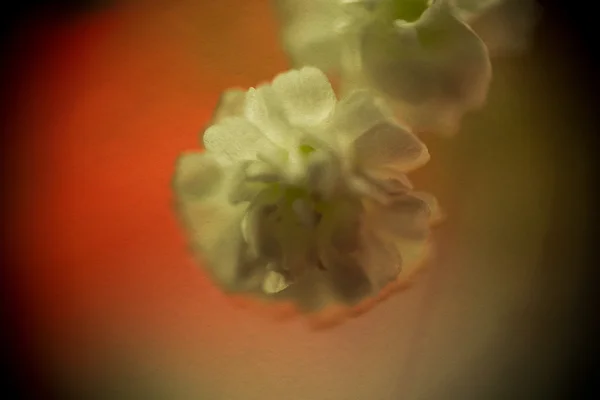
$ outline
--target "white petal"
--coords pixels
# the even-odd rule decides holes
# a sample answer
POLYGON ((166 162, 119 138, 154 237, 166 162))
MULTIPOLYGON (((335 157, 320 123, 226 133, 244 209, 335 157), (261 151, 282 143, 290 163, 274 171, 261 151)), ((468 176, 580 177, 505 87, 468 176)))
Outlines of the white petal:
POLYGON ((365 270, 371 282, 375 288, 375 290, 379 290, 397 278, 401 270, 402 264, 402 258, 397 248, 393 245, 387 244, 370 229, 364 229, 362 236, 362 243, 363 247, 361 253, 361 260, 365 270))
POLYGON ((328 154, 324 151, 318 150, 308 155, 307 172, 307 185, 310 190, 316 192, 324 198, 328 198, 333 194, 340 179, 340 172, 338 164, 331 154, 328 154))
POLYGON ((192 246, 204 266, 224 289, 233 291, 240 290, 247 285, 248 273, 245 269, 246 265, 245 254, 245 244, 242 237, 241 222, 245 207, 235 207, 217 197, 205 201, 187 202, 179 204, 179 212, 188 231, 192 246))
POLYGON ((277 272, 273 271, 268 271, 265 277, 262 288, 265 293, 270 294, 281 292, 289 286, 289 283, 283 275, 277 272))
POLYGON ((431 242, 427 240, 414 240, 400 239, 389 243, 397 249, 398 253, 402 255, 402 270, 399 277, 405 276, 409 276, 417 270, 431 253, 431 242))
POLYGON ((221 167, 215 159, 210 155, 205 153, 195 152, 181 155, 176 162, 173 185, 176 195, 181 198, 199 199, 214 194, 217 189, 222 182, 224 173, 221 167))
POLYGON ((385 167, 400 171, 408 171, 412 169, 420 167, 428 161, 430 157, 427 148, 416 136, 399 126, 391 123, 383 123, 375 126, 358 138, 354 143, 355 154, 360 167, 366 170, 385 167))
POLYGON ((248 164, 245 169, 245 174, 246 178, 250 181, 271 182, 277 182, 280 178, 280 173, 272 165, 260 160, 256 160, 258 161, 253 161, 248 164))
POLYGON ((206 150, 228 162, 235 162, 241 160, 251 160, 256 159, 257 152, 264 148, 267 142, 262 133, 254 126, 243 118, 238 117, 224 118, 220 123, 210 126, 204 133, 203 140, 206 150))
POLYGON ((374 227, 385 232, 393 237, 399 237, 420 240, 427 238, 429 234, 430 210, 428 204, 420 198, 409 195, 404 195, 395 199, 393 203, 388 206, 375 209, 369 218, 374 227))
POLYGON ((343 141, 352 141, 365 132, 377 124, 390 120, 392 117, 392 112, 385 104, 382 100, 377 98, 372 92, 365 90, 356 90, 347 95, 337 104, 332 125, 332 129, 340 136, 343 141))
POLYGON ((293 145, 294 140, 293 133, 285 116, 281 107, 281 101, 270 86, 263 85, 257 88, 250 88, 246 95, 244 114, 247 119, 260 129, 265 136, 274 143, 282 147, 286 148, 293 145))
POLYGON ((428 193, 422 192, 411 192, 410 195, 417 198, 421 200, 427 205, 429 212, 430 223, 436 223, 444 218, 444 214, 436 198, 432 195, 428 193))
POLYGON ((247 176, 247 169, 252 162, 253 161, 245 161, 234 165, 228 169, 228 179, 224 189, 227 190, 228 194, 227 199, 233 204, 253 200, 258 194, 260 192, 265 189, 267 183, 249 180, 247 176))
POLYGON ((355 174, 347 178, 347 183, 349 187, 351 192, 357 194, 361 197, 364 197, 372 199, 381 204, 387 204, 391 202, 391 199, 388 193, 386 193, 384 189, 374 184, 367 178, 362 176, 355 174))
POLYGON ((248 243, 250 252, 256 257, 265 257, 269 259, 279 258, 281 254, 281 246, 279 245, 278 230, 281 224, 278 220, 279 215, 278 206, 278 194, 273 190, 266 189, 259 193, 252 201, 247 210, 242 222, 242 233, 244 240, 248 243))
POLYGON ((314 67, 305 67, 299 70, 293 70, 280 74, 273 80, 272 87, 274 91, 282 101, 282 106, 288 120, 292 125, 300 127, 308 127, 315 126, 323 122, 333 112, 336 101, 335 94, 325 74, 320 70, 314 67))
POLYGON ((341 37, 335 28, 334 23, 335 17, 317 14, 284 28, 283 35, 283 41, 284 47, 291 59, 293 65, 299 67, 307 65, 315 66, 325 70, 333 70, 339 66, 341 45, 341 37))
POLYGON ((365 178, 374 185, 378 187, 391 196, 402 194, 406 193, 414 187, 406 175, 390 168, 373 168, 362 172, 365 178))
POLYGON ((333 296, 344 303, 351 304, 355 304, 359 302, 371 293, 372 288, 364 270, 358 260, 351 252, 340 250, 334 245, 334 239, 338 220, 338 216, 333 213, 326 213, 318 226, 316 236, 319 258, 323 268, 323 279, 332 292, 333 296))
POLYGON ((354 19, 346 11, 341 2, 328 0, 274 0, 282 28, 282 36, 284 49, 291 59, 294 66, 312 65, 325 70, 336 69, 339 65, 342 36, 340 34, 340 25, 345 25, 354 19))

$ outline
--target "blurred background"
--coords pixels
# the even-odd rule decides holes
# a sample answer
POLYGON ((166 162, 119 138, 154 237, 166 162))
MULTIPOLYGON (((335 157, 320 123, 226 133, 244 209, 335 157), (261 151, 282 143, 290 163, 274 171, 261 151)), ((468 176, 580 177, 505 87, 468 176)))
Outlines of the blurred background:
POLYGON ((394 295, 365 314, 327 330, 312 331, 299 315, 282 322, 259 310, 242 308, 215 288, 188 254, 185 237, 174 216, 169 182, 178 153, 199 147, 199 136, 224 88, 254 86, 289 67, 277 40, 277 22, 268 0, 172 1, 83 1, 17 2, 3 14, 3 200, 3 346, 7 386, 17 398, 46 399, 357 400, 418 399, 437 400, 598 398, 596 285, 594 172, 597 140, 597 83, 592 16, 578 4, 540 1, 544 11, 529 52, 522 56, 494 60, 495 75, 486 109, 467 117, 457 138, 424 137, 433 159, 412 177, 417 187, 436 194, 449 219, 435 231, 436 253, 424 272, 408 290, 394 295))

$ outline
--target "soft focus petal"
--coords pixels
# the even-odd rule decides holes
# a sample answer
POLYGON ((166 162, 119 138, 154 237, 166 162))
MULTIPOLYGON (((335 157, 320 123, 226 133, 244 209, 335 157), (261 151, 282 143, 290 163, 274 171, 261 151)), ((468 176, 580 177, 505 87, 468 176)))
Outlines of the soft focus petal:
POLYGON ((281 33, 284 49, 289 56, 294 66, 301 66, 310 65, 315 66, 325 71, 335 70, 339 67, 344 30, 354 22, 352 15, 348 13, 347 0, 274 0, 276 12, 281 24, 281 33))
POLYGON ((397 114, 404 124, 411 127, 414 132, 419 134, 426 133, 434 133, 445 136, 451 136, 456 134, 460 129, 462 119, 468 109, 462 105, 451 100, 443 99, 433 99, 426 103, 416 105, 404 102, 395 101, 395 109, 397 114))
POLYGON ((332 23, 336 17, 318 14, 311 18, 303 21, 297 22, 285 28, 282 33, 282 39, 285 50, 289 56, 294 66, 299 66, 312 65, 327 71, 338 67, 341 54, 342 39, 332 23))
POLYGON ((402 270, 398 278, 401 279, 412 276, 416 271, 420 269, 423 264, 432 253, 432 246, 430 240, 420 240, 398 239, 388 243, 395 247, 398 253, 402 255, 402 270))
POLYGON ((409 194, 421 200, 426 204, 428 209, 429 215, 430 224, 436 223, 440 221, 444 218, 444 214, 436 198, 432 195, 428 193, 422 192, 416 192, 414 191, 409 194))
POLYGON ((351 305, 355 305, 368 296, 372 294, 372 286, 362 267, 354 256, 347 253, 343 253, 336 250, 330 246, 325 246, 320 249, 320 257, 323 263, 325 270, 322 272, 323 278, 331 291, 334 299, 344 304, 351 305))
POLYGON ((251 165, 259 161, 245 161, 232 166, 228 171, 227 187, 228 193, 227 199, 233 204, 237 204, 241 202, 251 201, 266 187, 266 183, 260 181, 248 179, 248 170, 251 165))
MULTIPOLYGON (((501 3, 505 3, 507 0, 452 0, 457 10, 458 14, 462 17, 468 17, 480 14, 491 7, 494 7, 501 3)), ((516 0, 522 3, 528 0, 516 0)))
POLYGON ((219 197, 215 197, 206 201, 187 202, 179 204, 179 212, 188 230, 192 247, 203 265, 224 290, 237 291, 246 290, 251 274, 259 272, 247 270, 248 265, 244 255, 246 246, 243 239, 241 229, 241 222, 245 207, 230 206, 228 202, 219 197))
POLYGON ((289 282, 286 279, 282 274, 275 271, 268 271, 266 275, 263 283, 262 288, 265 293, 270 294, 281 292, 289 286, 289 282))
POLYGON ((173 185, 176 195, 182 199, 186 199, 197 200, 213 194, 222 182, 223 174, 223 170, 214 157, 206 153, 195 152, 183 154, 179 157, 176 162, 173 185))
POLYGON ((420 122, 418 126, 410 126, 419 130, 438 130, 446 127, 453 128, 456 123, 438 122, 439 117, 453 117, 458 120, 465 112, 482 106, 485 100, 491 77, 491 65, 486 47, 479 37, 464 23, 457 18, 449 0, 439 0, 423 13, 420 19, 413 23, 398 21, 391 23, 375 21, 367 26, 363 33, 361 50, 365 73, 375 87, 396 103, 399 118, 408 123, 420 122), (451 110, 433 114, 427 108, 432 103, 445 106, 451 110))
POLYGON ((361 261, 369 279, 375 290, 379 290, 396 279, 400 273, 402 265, 402 257, 398 250, 395 246, 387 244, 374 232, 370 229, 365 229, 362 233, 362 239, 363 247, 361 251, 361 261))
POLYGON ((379 230, 385 232, 393 237, 398 237, 419 240, 426 239, 429 234, 429 230, 431 211, 428 204, 420 198, 410 195, 404 195, 396 198, 390 205, 383 207, 379 207, 372 211, 369 217, 370 222, 379 230))
POLYGON ((337 104, 331 127, 343 142, 350 142, 377 124, 391 120, 393 115, 392 112, 382 99, 376 97, 375 94, 367 90, 356 90, 347 95, 337 104))
POLYGON ((339 221, 344 215, 338 208, 329 213, 325 213, 321 221, 317 230, 316 236, 319 258, 322 265, 323 280, 332 292, 333 297, 339 301, 346 304, 355 304, 359 302, 371 293, 372 289, 370 282, 357 257, 347 250, 336 247, 335 243, 336 239, 339 221))
POLYGON ((325 198, 329 198, 335 190, 340 178, 340 173, 339 166, 334 159, 323 151, 319 150, 308 155, 306 170, 307 185, 309 189, 317 193, 325 198))
POLYGON ((411 190, 414 187, 406 175, 396 170, 389 168, 379 168, 377 169, 371 169, 362 172, 363 177, 370 183, 391 197, 393 197, 404 194, 411 190))
POLYGON ((486 45, 490 54, 495 57, 499 56, 520 54, 527 49, 535 26, 541 14, 541 9, 534 0, 455 0, 460 11, 461 18, 479 35, 486 45))
POLYGON ((204 145, 207 151, 227 162, 235 162, 241 160, 251 160, 256 159, 256 154, 267 144, 265 139, 261 132, 254 126, 243 118, 237 117, 231 117, 222 120, 220 123, 210 126, 205 132, 203 138, 204 145))
POLYGON ((288 120, 292 125, 300 127, 308 127, 315 126, 323 122, 333 111, 337 100, 334 92, 325 74, 319 69, 312 67, 305 67, 299 70, 292 70, 278 75, 273 81, 272 86, 273 90, 281 100, 281 104, 283 108, 288 120))
POLYGON ((263 257, 270 260, 281 258, 281 248, 277 234, 278 228, 281 223, 279 221, 279 214, 277 210, 277 205, 278 195, 272 190, 264 190, 254 198, 248 207, 245 215, 242 221, 242 234, 246 243, 248 243, 250 253, 255 257, 263 257))
POLYGON ((265 162, 260 160, 250 162, 246 165, 244 170, 246 179, 252 182, 256 181, 265 182, 276 182, 280 177, 280 172, 271 165, 265 162))
POLYGON ((398 171, 407 171, 421 166, 429 160, 429 154, 427 148, 416 136, 397 125, 389 123, 383 123, 375 126, 356 139, 354 143, 354 149, 357 161, 360 167, 366 170, 386 167, 398 171))

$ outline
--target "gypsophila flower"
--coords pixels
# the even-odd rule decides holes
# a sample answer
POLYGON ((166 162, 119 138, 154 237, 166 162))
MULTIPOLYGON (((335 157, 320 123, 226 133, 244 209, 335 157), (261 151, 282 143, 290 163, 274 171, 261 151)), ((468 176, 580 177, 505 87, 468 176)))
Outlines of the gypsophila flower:
MULTIPOLYGON (((285 48, 295 66, 313 65, 340 76, 342 88, 345 92, 361 87, 375 89, 388 100, 394 109, 397 117, 417 131, 429 131, 445 134, 455 134, 463 114, 484 104, 491 77, 491 66, 487 47, 471 24, 484 33, 485 38, 498 43, 488 43, 495 50, 508 47, 504 31, 510 31, 507 26, 529 27, 531 19, 514 12, 507 12, 503 4, 511 0, 278 0, 282 26, 282 40, 285 48)), ((519 29, 520 36, 526 36, 527 29, 519 29)), ((510 35, 515 44, 515 35, 510 35)), ((524 0, 523 4, 533 2, 524 0)))
POLYGON ((338 101, 324 73, 312 66, 279 74, 271 83, 247 90, 242 109, 234 107, 204 132, 205 153, 195 152, 182 155, 177 162, 174 184, 178 212, 188 230, 193 247, 217 283, 225 290, 252 294, 275 300, 293 300, 304 309, 315 310, 334 303, 354 304, 374 294, 412 269, 427 248, 430 223, 439 215, 435 200, 427 194, 415 192, 405 173, 426 163, 429 157, 426 147, 413 134, 393 121, 390 111, 367 91, 356 91, 338 101))

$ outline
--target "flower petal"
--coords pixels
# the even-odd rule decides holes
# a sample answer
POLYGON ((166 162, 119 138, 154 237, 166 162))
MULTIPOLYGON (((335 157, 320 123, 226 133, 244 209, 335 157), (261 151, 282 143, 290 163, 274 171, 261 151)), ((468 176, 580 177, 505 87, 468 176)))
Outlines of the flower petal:
POLYGON ((388 206, 375 208, 369 218, 374 227, 396 238, 400 237, 417 240, 426 239, 429 234, 430 217, 431 213, 428 204, 420 198, 409 195, 404 195, 397 198, 388 206))
POLYGON ((316 233, 317 247, 320 261, 323 268, 323 279, 331 291, 335 298, 347 304, 356 304, 370 294, 372 289, 369 280, 355 255, 351 252, 339 249, 333 241, 339 241, 338 233, 337 229, 340 215, 336 213, 339 210, 331 210, 334 212, 329 213, 325 213, 317 229, 316 233))
POLYGON ((227 290, 237 291, 242 290, 247 286, 249 275, 246 269, 245 246, 241 230, 241 221, 246 207, 232 206, 218 196, 208 200, 183 203, 179 204, 179 212, 189 232, 192 247, 197 255, 202 260, 202 264, 222 287, 227 290))
POLYGON ((293 70, 280 74, 273 80, 272 87, 274 91, 281 100, 283 109, 288 120, 293 126, 304 127, 310 127, 318 125, 328 118, 333 111, 336 103, 336 96, 325 74, 320 70, 314 67, 305 67, 299 70, 293 70))
POLYGON ((253 124, 260 129, 265 136, 274 143, 285 148, 289 146, 294 140, 291 130, 281 107, 281 101, 270 86, 265 85, 255 88, 250 88, 246 95, 244 113, 245 117, 253 124))
POLYGON ((227 162, 235 162, 241 160, 251 160, 256 159, 256 154, 268 144, 268 142, 257 128, 243 118, 237 117, 224 118, 220 123, 210 126, 205 132, 203 138, 204 145, 207 151, 227 162))
POLYGON ((224 173, 218 162, 209 154, 197 152, 183 154, 176 160, 175 172, 173 182, 173 187, 176 194, 180 199, 200 199, 214 194, 222 182, 224 173))
POLYGON ((362 174, 369 182, 377 187, 390 196, 394 196, 406 193, 414 187, 406 175, 390 168, 374 168, 362 172, 362 174))
POLYGON ((397 278, 401 271, 402 265, 402 257, 398 250, 395 246, 387 244, 369 228, 362 231, 362 242, 361 261, 368 276, 375 290, 379 290, 397 278))
POLYGON ((427 205, 429 213, 430 224, 436 223, 440 221, 444 218, 444 214, 436 198, 432 195, 428 193, 422 192, 411 192, 411 196, 415 197, 423 201, 427 205))
POLYGON ((393 113, 382 99, 376 97, 372 92, 365 90, 355 90, 341 100, 336 106, 331 129, 333 129, 343 142, 352 141, 377 124, 391 120, 393 113))
POLYGON ((375 126, 356 139, 353 145, 358 165, 365 170, 373 168, 381 168, 385 167, 399 171, 408 171, 419 167, 426 163, 430 158, 428 150, 425 146, 416 136, 399 126, 391 123, 382 123, 375 126))
POLYGON ((337 22, 344 18, 343 10, 338 1, 322 0, 274 0, 274 5, 281 23, 284 49, 291 59, 294 66, 312 65, 326 69, 337 67, 340 58, 341 38, 337 26, 337 22))
POLYGON ((307 184, 309 190, 313 191, 323 198, 328 198, 333 194, 340 179, 340 173, 339 166, 331 154, 327 154, 324 150, 318 150, 308 155, 308 161, 306 166, 307 184))
POLYGON ((341 43, 342 39, 334 26, 335 17, 326 15, 317 15, 308 19, 306 17, 304 21, 299 21, 284 28, 282 35, 284 48, 289 55, 294 66, 300 66, 311 65, 316 66, 325 70, 333 70, 339 66, 341 43))
POLYGON ((244 161, 233 165, 233 166, 228 169, 228 179, 226 185, 226 189, 228 193, 227 199, 233 204, 236 204, 247 201, 252 201, 260 192, 266 188, 266 183, 248 179, 247 172, 249 166, 259 161, 244 161))
POLYGON ((354 305, 365 299, 368 296, 372 294, 373 289, 365 272, 355 257, 347 253, 343 253, 336 250, 330 246, 320 248, 320 258, 324 266, 323 277, 332 292, 335 299, 349 305, 354 305))
POLYGON ((262 287, 263 291, 267 294, 271 294, 281 292, 289 286, 290 282, 288 282, 284 275, 278 272, 274 271, 268 271, 265 277, 262 287))
POLYGON ((277 236, 280 223, 278 220, 279 214, 277 201, 278 197, 274 190, 266 189, 259 193, 248 207, 242 222, 242 234, 246 242, 249 246, 249 250, 254 257, 262 257, 271 260, 280 258, 282 250, 277 236))
POLYGON ((400 239, 389 243, 394 246, 399 254, 401 254, 403 262, 401 272, 399 278, 411 276, 414 272, 420 268, 425 260, 430 256, 432 248, 431 242, 428 240, 416 240, 400 239))

